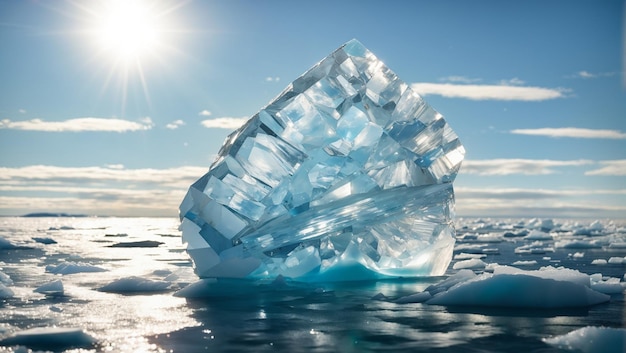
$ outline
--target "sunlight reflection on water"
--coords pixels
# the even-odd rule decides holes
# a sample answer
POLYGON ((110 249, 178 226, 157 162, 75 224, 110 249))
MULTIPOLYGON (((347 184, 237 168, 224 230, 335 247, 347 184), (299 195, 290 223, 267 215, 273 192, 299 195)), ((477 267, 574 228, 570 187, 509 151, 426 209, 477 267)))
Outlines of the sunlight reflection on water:
MULTIPOLYGON (((448 308, 418 304, 395 304, 392 299, 422 291, 430 285, 438 282, 444 277, 364 282, 290 285, 278 288, 258 286, 239 281, 216 286, 211 298, 187 299, 172 296, 173 292, 197 280, 180 239, 177 219, 163 218, 0 218, 0 236, 28 249, 0 250, 0 267, 15 283, 9 287, 15 292, 14 297, 0 302, 0 336, 31 327, 79 327, 97 338, 100 343, 95 349, 79 351, 125 352, 262 351, 340 351, 345 352, 390 350, 397 351, 460 351, 474 345, 484 352, 519 350, 559 351, 539 341, 544 337, 565 333, 586 325, 623 326, 626 315, 623 296, 613 296, 611 303, 576 311, 510 311, 475 308, 448 308), (166 291, 122 294, 101 292, 99 288, 117 279, 131 276, 172 283, 166 291), (105 268, 105 272, 56 275, 46 271, 46 266, 67 262, 82 263, 105 268), (36 287, 60 278, 65 290, 63 296, 47 296, 33 292, 36 287), (147 240, 162 242, 159 247, 113 248, 112 244, 147 240), (44 244, 33 241, 32 237, 50 237, 58 244, 44 244), (380 293, 387 297, 380 300, 371 299, 380 293)), ((586 250, 587 257, 574 259, 568 256, 568 250, 556 250, 545 263, 557 260, 570 266, 578 264, 581 269, 623 275, 624 267, 587 268, 593 258, 626 255, 626 249, 586 250)), ((484 245, 498 248, 500 253, 484 258, 486 262, 510 263, 521 257, 512 251, 521 244, 514 242, 484 245)), ((546 254, 532 257, 540 261, 546 254)), ((11 350, 0 347, 0 352, 11 350)))

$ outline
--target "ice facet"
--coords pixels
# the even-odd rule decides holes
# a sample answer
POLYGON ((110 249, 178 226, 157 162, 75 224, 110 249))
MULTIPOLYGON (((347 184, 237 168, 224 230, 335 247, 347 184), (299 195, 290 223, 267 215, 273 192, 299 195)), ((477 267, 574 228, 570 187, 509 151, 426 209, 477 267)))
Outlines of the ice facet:
POLYGON ((276 98, 226 139, 209 171, 191 186, 180 207, 183 237, 199 277, 226 277, 271 278, 279 275, 305 281, 439 275, 444 273, 451 260, 454 243, 453 213, 454 197, 452 185, 464 156, 464 148, 444 119, 357 40, 352 39, 294 81, 276 98))

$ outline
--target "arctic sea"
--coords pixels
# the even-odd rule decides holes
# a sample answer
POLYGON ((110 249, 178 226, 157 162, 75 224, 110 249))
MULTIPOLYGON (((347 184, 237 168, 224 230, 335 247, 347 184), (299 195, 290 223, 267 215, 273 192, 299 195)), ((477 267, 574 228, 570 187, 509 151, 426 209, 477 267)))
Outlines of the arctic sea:
MULTIPOLYGON (((573 339, 549 340, 581 329, 612 328, 623 329, 625 325, 624 278, 626 267, 626 222, 614 220, 462 219, 457 219, 457 240, 454 259, 443 277, 356 282, 303 284, 286 280, 255 284, 234 280, 217 282, 200 298, 183 297, 177 292, 198 280, 181 240, 176 218, 32 218, 2 217, 0 221, 0 318, 0 352, 58 351, 81 352, 404 352, 565 352, 570 347, 588 351, 573 339), (593 276, 597 289, 611 299, 600 304, 567 308, 522 309, 482 306, 446 306, 398 300, 426 289, 461 271, 479 273, 494 271, 495 264, 508 265, 527 270, 565 267, 593 276)), ((596 340, 595 350, 624 352, 623 330, 616 335, 582 335, 584 341, 596 340)), ((542 288, 526 288, 537 292, 542 288)))

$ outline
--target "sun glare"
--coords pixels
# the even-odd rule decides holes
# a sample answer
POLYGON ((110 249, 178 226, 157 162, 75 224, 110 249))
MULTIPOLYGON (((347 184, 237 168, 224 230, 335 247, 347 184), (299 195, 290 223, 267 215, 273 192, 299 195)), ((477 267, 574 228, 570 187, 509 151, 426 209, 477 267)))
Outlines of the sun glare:
POLYGON ((106 2, 95 28, 95 32, 100 49, 110 55, 115 59, 125 62, 141 60, 145 60, 150 54, 155 55, 160 43, 164 28, 164 24, 159 21, 159 15, 149 3, 136 0, 114 0, 106 2))
POLYGON ((150 104, 148 77, 156 65, 174 66, 173 60, 179 58, 182 52, 180 46, 179 35, 185 32, 177 18, 180 14, 176 12, 185 5, 186 1, 171 0, 70 0, 73 11, 71 17, 76 18, 80 26, 77 32, 81 34, 83 47, 89 52, 90 62, 97 64, 93 69, 96 77, 103 78, 102 94, 112 89, 118 90, 122 108, 124 111, 129 92, 137 87, 143 92, 146 102, 150 104), (98 68, 105 70, 105 76, 98 68))

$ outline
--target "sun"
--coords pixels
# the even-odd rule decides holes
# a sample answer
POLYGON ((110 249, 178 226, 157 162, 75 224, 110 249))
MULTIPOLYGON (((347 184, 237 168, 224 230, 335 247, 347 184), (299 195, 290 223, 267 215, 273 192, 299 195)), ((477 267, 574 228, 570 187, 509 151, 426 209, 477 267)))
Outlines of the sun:
POLYGON ((114 60, 127 64, 139 61, 144 61, 154 55, 158 55, 159 48, 164 45, 163 41, 167 25, 163 20, 162 14, 155 8, 154 3, 138 0, 110 0, 103 3, 95 22, 93 33, 100 51, 108 55, 114 60))
POLYGON ((101 96, 106 97, 111 92, 120 99, 122 110, 124 110, 128 99, 141 103, 136 94, 142 92, 144 97, 143 101, 150 103, 149 87, 150 75, 158 72, 161 77, 165 69, 174 67, 184 53, 181 47, 184 41, 181 37, 191 31, 182 25, 180 10, 189 0, 68 0, 70 7, 66 13, 76 22, 74 32, 80 36, 80 47, 87 56, 86 62, 96 79, 102 82, 101 96))

